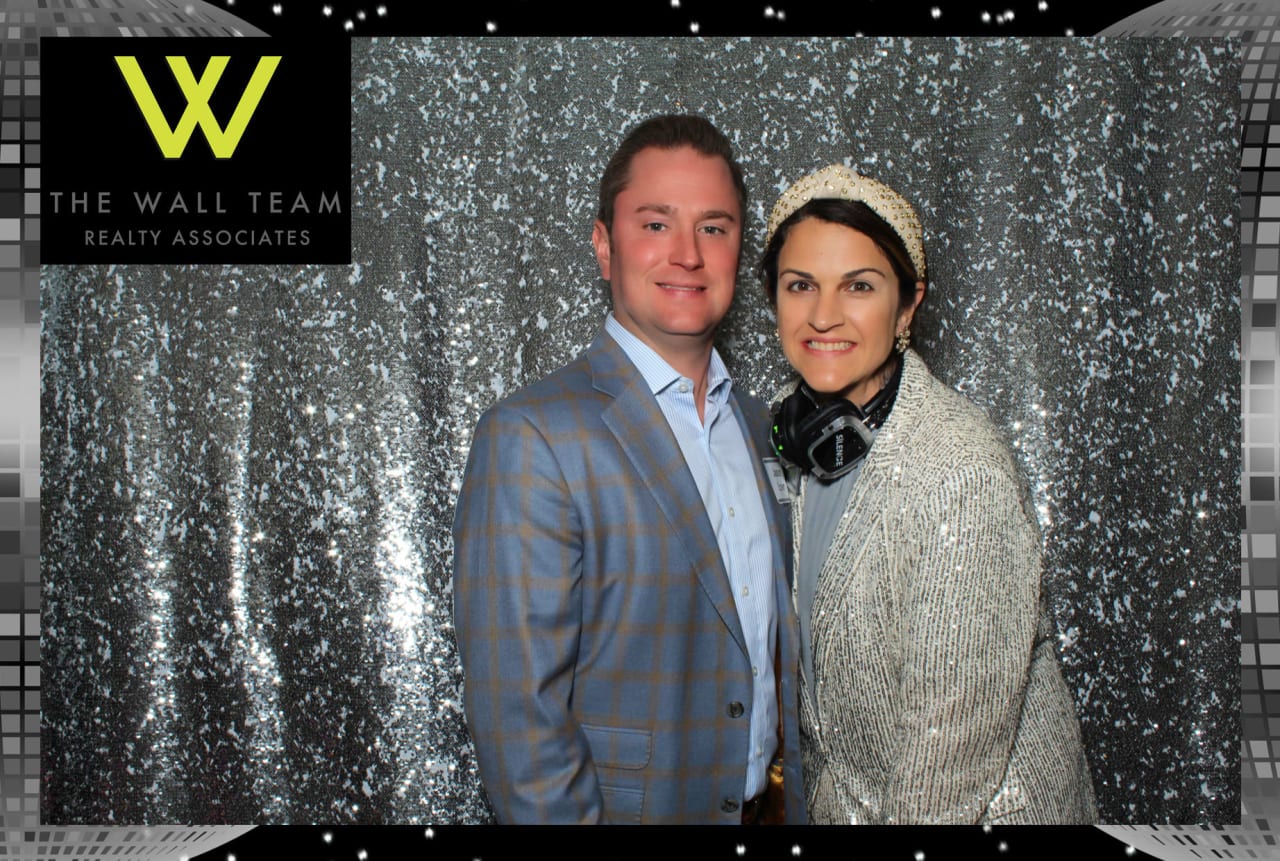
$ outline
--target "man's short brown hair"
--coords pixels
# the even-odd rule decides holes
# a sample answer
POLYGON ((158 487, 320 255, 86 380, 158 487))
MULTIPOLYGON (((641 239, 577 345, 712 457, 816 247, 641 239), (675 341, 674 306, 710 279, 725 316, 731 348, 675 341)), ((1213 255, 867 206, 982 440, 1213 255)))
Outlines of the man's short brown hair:
POLYGON ((604 171, 600 184, 598 218, 611 233, 616 197, 630 182, 630 167, 635 156, 643 150, 652 147, 668 151, 688 146, 701 155, 722 158, 728 166, 740 206, 740 217, 745 218, 747 195, 742 169, 734 159, 732 147, 727 138, 706 119, 697 115, 660 115, 644 121, 629 132, 611 158, 604 171))

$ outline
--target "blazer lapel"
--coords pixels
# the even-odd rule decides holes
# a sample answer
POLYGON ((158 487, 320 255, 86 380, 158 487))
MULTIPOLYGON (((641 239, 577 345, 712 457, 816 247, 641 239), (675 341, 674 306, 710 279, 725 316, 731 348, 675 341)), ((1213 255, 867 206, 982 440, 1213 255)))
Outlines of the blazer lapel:
POLYGON ((784 519, 790 515, 777 499, 771 482, 764 470, 764 454, 761 449, 757 437, 758 428, 753 428, 747 419, 736 397, 731 396, 729 400, 738 423, 750 451, 758 491, 761 497, 771 539, 774 570, 785 569, 788 588, 792 585, 793 569, 790 556, 785 552, 787 544, 785 537, 790 522, 784 519))
POLYGON ((729 582, 717 541, 695 482, 667 420, 639 372, 612 338, 603 331, 589 349, 587 356, 595 389, 615 398, 613 404, 603 411, 602 420, 612 433, 684 548, 702 588, 736 641, 745 652, 746 646, 729 582))
POLYGON ((833 565, 858 565, 877 531, 870 526, 883 518, 885 501, 891 498, 894 472, 901 469, 899 450, 901 443, 913 435, 920 420, 919 406, 926 394, 926 378, 922 375, 923 365, 913 351, 907 351, 903 356, 904 368, 892 412, 879 431, 875 442, 868 453, 847 503, 846 512, 837 525, 830 553, 823 567, 824 572, 833 565))

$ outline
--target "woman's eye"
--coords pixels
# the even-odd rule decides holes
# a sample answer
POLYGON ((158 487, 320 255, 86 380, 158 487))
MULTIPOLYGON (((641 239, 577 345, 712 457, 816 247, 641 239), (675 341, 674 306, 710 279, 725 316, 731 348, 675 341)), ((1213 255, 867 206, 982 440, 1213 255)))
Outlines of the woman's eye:
POLYGON ((786 287, 787 290, 793 292, 799 292, 811 289, 811 285, 805 281, 798 280, 787 283, 786 287))

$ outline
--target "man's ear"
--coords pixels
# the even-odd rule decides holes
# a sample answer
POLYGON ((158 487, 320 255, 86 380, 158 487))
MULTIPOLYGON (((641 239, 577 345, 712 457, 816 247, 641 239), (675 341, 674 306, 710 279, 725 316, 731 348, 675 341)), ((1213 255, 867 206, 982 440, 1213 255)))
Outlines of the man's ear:
POLYGON ((608 230, 601 220, 595 220, 592 235, 592 242, 600 268, 602 278, 607 281, 611 281, 611 248, 608 230))

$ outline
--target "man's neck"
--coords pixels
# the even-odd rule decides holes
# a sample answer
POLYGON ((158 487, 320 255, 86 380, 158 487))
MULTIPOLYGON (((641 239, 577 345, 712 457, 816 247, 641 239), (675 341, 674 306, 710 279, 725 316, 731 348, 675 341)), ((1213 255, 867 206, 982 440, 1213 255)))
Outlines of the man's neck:
POLYGON ((650 349, 680 375, 693 381, 693 394, 700 421, 704 419, 704 411, 708 385, 709 367, 714 345, 711 337, 674 336, 657 340, 629 325, 614 314, 614 322, 650 349))
POLYGON ((695 390, 705 393, 713 345, 709 342, 688 350, 661 349, 653 348, 676 371, 694 382, 695 390))
POLYGON ((693 381, 693 395, 700 424, 704 421, 705 406, 708 383, 709 367, 713 345, 708 341, 697 350, 683 351, 666 350, 661 352, 655 347, 655 351, 679 373, 693 381))

